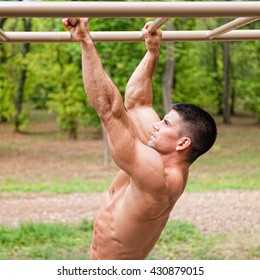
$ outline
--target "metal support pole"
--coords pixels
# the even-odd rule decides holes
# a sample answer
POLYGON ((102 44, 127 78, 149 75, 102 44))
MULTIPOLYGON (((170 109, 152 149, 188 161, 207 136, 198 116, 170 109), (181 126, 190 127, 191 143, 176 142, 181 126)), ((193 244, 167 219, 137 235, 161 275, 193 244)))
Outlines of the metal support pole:
POLYGON ((213 30, 208 34, 208 38, 211 39, 215 38, 221 35, 230 31, 238 28, 247 24, 251 23, 260 19, 259 17, 242 17, 234 20, 215 29, 213 30))
POLYGON ((153 33, 154 32, 165 23, 170 19, 168 18, 158 18, 149 26, 148 31, 149 33, 153 33))
POLYGON ((20 2, 0 1, 0 17, 85 17, 105 17, 109 18, 114 17, 137 17, 141 18, 152 17, 233 17, 260 17, 260 1, 230 2, 226 1, 216 2, 205 2, 201 1, 195 2, 129 2, 58 2, 20 2))
MULTIPOLYGON (((176 41, 174 42, 183 41, 241 41, 260 40, 260 30, 234 30, 213 39, 209 40, 208 36, 209 30, 205 30, 201 31, 162 31, 162 41, 176 41)), ((32 42, 71 42, 70 32, 5 32, 9 40, 6 43, 32 42)), ((94 42, 139 42, 144 40, 140 35, 140 31, 136 31, 124 32, 118 31, 120 32, 89 32, 94 42)), ((4 41, 0 41, 0 43, 4 43, 4 41)))
POLYGON ((5 32, 0 28, 0 41, 8 41, 8 38, 5 32))

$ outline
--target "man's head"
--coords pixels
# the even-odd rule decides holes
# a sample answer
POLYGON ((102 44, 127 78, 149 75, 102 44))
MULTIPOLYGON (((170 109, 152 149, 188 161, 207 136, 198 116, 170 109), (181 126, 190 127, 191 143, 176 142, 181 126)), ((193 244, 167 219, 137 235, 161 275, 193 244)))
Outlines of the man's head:
POLYGON ((179 137, 188 137, 190 140, 190 144, 187 151, 187 161, 191 163, 193 162, 200 156, 206 152, 212 147, 215 142, 217 134, 217 129, 216 124, 213 118, 209 113, 197 106, 192 104, 180 103, 171 105, 171 109, 178 113, 180 120, 180 126, 179 137))
POLYGON ((216 140, 217 130, 215 122, 209 113, 195 105, 182 103, 172 105, 169 113, 164 117, 162 121, 153 124, 153 131, 150 140, 147 145, 156 150, 161 154, 166 154, 177 153, 180 155, 190 164, 196 160, 201 155, 210 149, 216 140))

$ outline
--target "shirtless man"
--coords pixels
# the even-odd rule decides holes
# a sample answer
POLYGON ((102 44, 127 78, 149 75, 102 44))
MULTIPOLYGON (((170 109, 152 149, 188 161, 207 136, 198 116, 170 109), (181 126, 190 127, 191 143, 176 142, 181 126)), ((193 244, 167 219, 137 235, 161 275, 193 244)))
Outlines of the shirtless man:
POLYGON ((104 71, 102 64, 89 33, 88 19, 81 19, 75 28, 70 23, 70 19, 63 19, 63 24, 71 33, 74 39, 80 43, 82 50, 83 80, 87 96, 100 118, 108 137, 111 154, 120 171, 111 184, 110 188, 102 204, 95 217, 93 237, 90 253, 90 259, 111 259, 124 260, 145 259, 154 246, 166 224, 170 213, 179 197, 183 192, 188 179, 189 167, 196 158, 207 151, 213 144, 216 138, 216 126, 212 117, 205 111, 193 105, 187 104, 175 104, 167 115, 161 121, 156 113, 152 108, 152 76, 155 70, 158 59, 162 32, 158 29, 154 34, 149 34, 147 29, 151 23, 147 23, 142 30, 146 45, 147 52, 127 84, 124 103, 117 88, 104 71))

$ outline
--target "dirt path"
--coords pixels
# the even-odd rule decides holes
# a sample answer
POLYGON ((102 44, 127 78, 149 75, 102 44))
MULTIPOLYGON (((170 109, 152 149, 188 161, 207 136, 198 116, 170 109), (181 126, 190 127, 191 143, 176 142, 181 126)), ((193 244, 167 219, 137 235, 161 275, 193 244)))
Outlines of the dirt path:
MULTIPOLYGON (((171 219, 178 220, 185 220, 196 225, 203 233, 224 232, 236 232, 242 230, 250 231, 259 230, 260 226, 260 190, 242 191, 229 190, 229 191, 202 192, 198 193, 184 193, 176 205, 174 210, 171 215, 171 219)), ((78 193, 58 195, 52 195, 41 193, 23 193, 14 196, 10 193, 0 193, 0 224, 13 226, 17 226, 22 221, 31 221, 73 223, 81 221, 83 219, 92 219, 98 207, 102 200, 103 193, 96 193, 86 194, 78 193)))

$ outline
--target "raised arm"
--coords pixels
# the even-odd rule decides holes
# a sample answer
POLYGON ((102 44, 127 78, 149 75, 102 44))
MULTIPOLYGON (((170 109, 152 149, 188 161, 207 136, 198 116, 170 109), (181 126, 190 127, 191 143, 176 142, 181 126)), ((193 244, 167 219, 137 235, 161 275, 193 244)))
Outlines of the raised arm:
POLYGON ((69 19, 67 18, 62 21, 64 25, 71 33, 74 39, 80 43, 82 51, 82 58, 83 80, 84 86, 88 97, 92 105, 101 119, 105 117, 107 113, 112 112, 119 114, 121 114, 124 109, 121 96, 118 90, 114 84, 104 71, 100 58, 97 52, 93 42, 90 36, 88 19, 81 19, 76 26, 72 26, 69 19))
MULTIPOLYGON (((101 119, 108 136, 109 144, 112 156, 117 165, 128 174, 136 181, 138 186, 149 188, 151 181, 148 174, 154 174, 158 173, 159 168, 163 168, 158 160, 159 154, 152 149, 146 146, 140 141, 136 127, 132 120, 129 116, 124 107, 122 98, 117 88, 105 72, 100 59, 90 36, 89 31, 88 23, 87 19, 81 19, 76 27, 71 26, 69 19, 64 19, 63 24, 71 33, 74 39, 81 44, 82 54, 83 80, 87 95, 91 103, 101 119)), ((158 186, 156 180, 161 181, 161 176, 156 176, 152 183, 158 186)))
POLYGON ((148 28, 152 22, 148 22, 142 30, 146 45, 147 51, 144 57, 132 75, 128 83, 126 88, 125 99, 125 106, 134 121, 137 128, 140 136, 143 142, 147 143, 151 134, 152 126, 153 123, 157 122, 159 118, 155 111, 152 108, 153 91, 152 90, 152 77, 155 71, 157 64, 159 55, 162 32, 158 29, 155 33, 149 35, 148 28))

